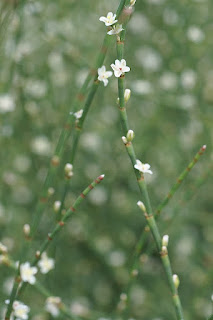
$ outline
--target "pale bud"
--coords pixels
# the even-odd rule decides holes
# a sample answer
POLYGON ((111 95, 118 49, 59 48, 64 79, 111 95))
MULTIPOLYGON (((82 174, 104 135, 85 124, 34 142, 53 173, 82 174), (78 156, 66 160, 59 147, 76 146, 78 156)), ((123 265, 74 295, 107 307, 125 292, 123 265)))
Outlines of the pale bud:
POLYGON ((146 208, 143 202, 142 201, 138 201, 137 204, 140 209, 144 212, 146 212, 146 208))
POLYGON ((131 6, 134 6, 136 2, 136 0, 131 0, 130 3, 131 6))
POLYGON ((124 136, 122 136, 122 140, 124 144, 127 144, 128 142, 126 137, 124 136))
POLYGON ((5 254, 9 251, 8 250, 7 247, 0 242, 0 253, 5 254))
POLYGON ((169 236, 168 235, 164 235, 162 239, 162 246, 166 246, 167 248, 169 241, 169 236))
POLYGON ((139 270, 135 269, 134 270, 133 269, 131 273, 133 277, 137 277, 138 275, 138 271, 139 270))
POLYGON ((125 89, 124 95, 124 99, 126 103, 127 103, 131 96, 131 90, 129 89, 125 89))
POLYGON ((71 172, 72 172, 73 168, 73 165, 69 163, 67 163, 64 168, 65 173, 68 174, 71 172))
POLYGON ((23 227, 23 231, 25 235, 25 236, 29 236, 30 232, 30 225, 29 224, 25 224, 23 227))
POLYGON ((120 296, 120 300, 123 301, 127 301, 127 294, 126 293, 122 293, 120 296))
POLYGON ((133 130, 128 130, 127 135, 126 137, 128 142, 131 142, 134 138, 135 135, 133 130))
POLYGON ((49 187, 51 188, 48 188, 48 196, 52 196, 55 192, 55 189, 53 187, 49 187))
POLYGON ((213 295, 212 293, 211 297, 212 303, 213 301, 213 295))
POLYGON ((180 282, 179 278, 177 274, 174 274, 173 277, 173 281, 176 288, 177 289, 178 289, 180 282))
POLYGON ((55 212, 57 213, 60 209, 61 205, 61 201, 55 201, 53 207, 55 212))

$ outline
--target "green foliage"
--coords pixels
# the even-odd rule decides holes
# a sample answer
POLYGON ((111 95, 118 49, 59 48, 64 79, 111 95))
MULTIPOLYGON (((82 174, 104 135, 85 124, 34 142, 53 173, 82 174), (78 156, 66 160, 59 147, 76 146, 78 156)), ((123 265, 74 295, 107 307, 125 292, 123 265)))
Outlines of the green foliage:
MULTIPOLYGON (((129 23, 126 36, 125 58, 132 71, 126 75, 125 85, 133 91, 127 106, 130 127, 135 133, 134 143, 138 158, 151 164, 153 175, 146 178, 153 209, 163 200, 180 174, 203 144, 207 144, 207 150, 167 207, 163 209, 159 222, 160 233, 170 235, 169 252, 174 272, 178 274, 181 280, 179 290, 186 319, 203 319, 211 315, 211 300, 213 276, 212 267, 212 246, 213 242, 211 181, 212 177, 212 104, 213 100, 212 19, 213 4, 210 0, 199 1, 185 0, 164 1, 160 0, 137 0, 135 13, 129 23)), ((25 223, 31 223, 38 198, 59 135, 67 116, 73 107, 73 101, 88 71, 92 67, 106 31, 105 26, 97 19, 109 11, 115 12, 119 1, 105 0, 66 0, 56 1, 55 0, 20 2, 20 7, 1 7, 0 22, 0 129, 1 161, 0 174, 2 182, 0 188, 0 241, 7 245, 14 260, 18 260, 23 240, 22 228, 25 223), (12 99, 11 112, 2 111, 1 98, 6 95, 12 99)), ((125 289, 129 280, 128 270, 135 245, 146 222, 136 204, 140 197, 133 171, 121 139, 121 129, 119 115, 116 104, 117 94, 117 80, 112 76, 106 89, 101 83, 85 122, 77 151, 73 177, 70 181, 65 207, 69 208, 81 192, 99 174, 105 173, 105 180, 85 200, 79 210, 53 244, 48 253, 56 258, 56 268, 46 276, 40 275, 39 279, 54 295, 59 296, 73 310, 80 305, 86 315, 96 318, 102 315, 113 316, 120 295, 125 289)), ((148 256, 143 256, 144 263, 139 266, 139 275, 131 289, 129 318, 142 319, 175 319, 172 302, 160 261, 155 250, 148 256)), ((63 165, 69 161, 73 141, 71 137, 67 143, 64 157, 54 183, 55 193, 48 204, 39 227, 34 246, 30 252, 29 257, 38 249, 55 223, 53 202, 62 198, 64 177, 63 165)), ((45 298, 29 286, 21 299, 30 306, 33 319, 48 319, 48 315, 43 310, 45 298)), ((0 265, 0 312, 4 310, 4 301, 9 295, 10 280, 14 272, 0 265)), ((105 62, 108 71, 116 58, 115 40, 105 62)), ((151 237, 148 245, 154 245, 151 237)))

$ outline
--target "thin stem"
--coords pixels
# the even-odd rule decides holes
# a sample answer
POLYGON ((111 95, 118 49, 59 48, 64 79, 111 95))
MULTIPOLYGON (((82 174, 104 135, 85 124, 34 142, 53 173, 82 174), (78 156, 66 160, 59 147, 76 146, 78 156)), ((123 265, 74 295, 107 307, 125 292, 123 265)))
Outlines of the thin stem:
MULTIPOLYGON (((77 133, 75 134, 72 151, 71 160, 75 161, 74 160, 78 143, 80 133, 79 130, 81 131, 85 118, 88 112, 93 99, 98 87, 99 82, 97 80, 97 69, 102 66, 108 49, 112 41, 112 37, 106 34, 100 52, 98 56, 95 64, 95 68, 90 71, 86 79, 75 100, 73 106, 73 112, 77 111, 81 103, 85 100, 85 96, 87 88, 89 84, 94 76, 94 81, 89 93, 83 109, 84 111, 82 116, 77 127, 77 133)), ((67 120, 59 138, 59 140, 53 157, 51 163, 41 194, 40 201, 35 212, 32 226, 31 231, 31 237, 33 237, 38 227, 39 222, 41 218, 42 213, 47 201, 48 188, 52 186, 54 175, 55 177, 57 167, 59 166, 61 158, 65 148, 65 145, 69 137, 75 121, 73 115, 69 113, 67 120)), ((118 8, 116 14, 118 19, 124 7, 125 0, 121 0, 118 8)))
MULTIPOLYGON (((48 247, 65 224, 70 217, 75 213, 78 207, 91 190, 95 188, 104 178, 104 175, 101 175, 91 183, 80 195, 76 200, 73 205, 68 209, 63 217, 60 221, 58 221, 52 232, 48 233, 47 238, 42 244, 40 248, 36 253, 35 257, 31 264, 33 266, 37 265, 37 264, 41 257, 41 255, 48 247)), ((19 296, 23 291, 26 286, 27 286, 27 282, 23 283, 22 284, 19 291, 19 296)))
MULTIPOLYGON (((147 220, 148 224, 153 236, 156 246, 158 250, 159 254, 161 254, 161 237, 156 223, 155 218, 152 213, 152 210, 149 196, 143 174, 138 171, 134 169, 136 175, 139 188, 145 204, 146 210, 145 216, 147 220)), ((165 270, 171 291, 173 295, 173 301, 175 308, 178 320, 182 320, 184 319, 183 315, 182 308, 178 294, 172 278, 172 272, 169 257, 165 262, 165 258, 161 255, 161 259, 165 270)), ((125 106, 124 93, 124 73, 118 80, 119 108, 123 135, 127 136, 126 135, 129 129, 128 123, 128 119, 125 106)), ((121 34, 120 38, 118 38, 117 43, 117 57, 119 60, 123 59, 124 51, 125 33, 125 29, 121 34)), ((136 162, 136 158, 134 148, 132 142, 125 143, 128 154, 132 163, 133 167, 136 162)))
MULTIPOLYGON (((158 219, 161 213, 163 208, 168 204, 170 200, 174 195, 181 185, 181 184, 198 161, 205 151, 207 146, 203 145, 196 154, 193 159, 183 171, 179 176, 177 179, 177 181, 172 187, 168 194, 157 208, 154 215, 156 220, 157 219, 158 219)), ((146 225, 141 234, 141 236, 135 248, 133 256, 137 259, 138 254, 140 254, 146 243, 149 235, 149 231, 148 225, 146 225)))

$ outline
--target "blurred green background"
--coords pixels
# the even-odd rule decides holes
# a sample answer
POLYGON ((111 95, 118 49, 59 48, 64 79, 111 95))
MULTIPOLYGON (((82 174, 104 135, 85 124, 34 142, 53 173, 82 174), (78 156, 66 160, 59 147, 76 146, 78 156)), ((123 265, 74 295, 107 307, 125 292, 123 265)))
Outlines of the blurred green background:
MULTIPOLYGON (((169 233, 170 237, 169 250, 174 273, 179 275, 181 282, 179 290, 186 319, 206 319, 211 313, 211 296, 213 289, 213 267, 212 179, 213 93, 213 4, 211 0, 137 0, 135 12, 128 26, 126 43, 125 58, 132 71, 126 75, 126 87, 133 91, 127 109, 130 126, 135 132, 135 146, 138 159, 150 163, 154 175, 146 176, 153 209, 160 203, 180 174, 203 144, 207 144, 207 150, 162 214, 159 224, 161 234, 169 233)), ((1 157, 0 236, 0 241, 9 247, 11 254, 17 261, 22 243, 22 225, 30 222, 54 147, 67 115, 72 109, 73 100, 89 69, 93 65, 106 30, 98 18, 110 11, 115 12, 119 1, 107 0, 44 0, 40 1, 28 1, 15 8, 1 4, 0 89, 0 135, 1 157)), ((56 256, 56 268, 47 275, 38 277, 56 296, 60 296, 75 313, 87 316, 99 311, 111 316, 128 281, 128 263, 145 221, 136 204, 139 199, 139 192, 132 168, 121 139, 121 131, 119 115, 116 105, 117 93, 117 80, 112 76, 106 88, 101 84, 85 123, 79 147, 66 205, 70 205, 83 189, 99 174, 106 173, 105 181, 88 196, 47 254, 56 256)), ((153 252, 146 260, 130 293, 130 307, 129 318, 152 320, 166 320, 175 319, 174 309, 166 279, 157 253, 153 252)), ((63 175, 63 168, 59 173, 55 182, 56 192, 42 219, 35 249, 39 246, 54 223, 53 201, 61 199, 63 175)), ((43 309, 45 299, 29 286, 22 300, 31 307, 32 320, 50 319, 43 309)), ((12 272, 0 265, 0 308, 4 310, 4 300, 8 298, 12 272)), ((116 58, 115 40, 105 60, 107 71, 116 58)), ((64 163, 68 162, 72 139, 66 149, 64 163)))

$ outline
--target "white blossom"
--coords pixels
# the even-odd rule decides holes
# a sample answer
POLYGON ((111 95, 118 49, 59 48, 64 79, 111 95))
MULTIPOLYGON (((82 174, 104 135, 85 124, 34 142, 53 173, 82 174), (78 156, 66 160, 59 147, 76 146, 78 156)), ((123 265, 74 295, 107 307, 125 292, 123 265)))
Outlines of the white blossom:
POLYGON ((10 95, 6 94, 0 96, 0 113, 5 113, 14 111, 15 107, 15 104, 13 99, 10 95))
POLYGON ((190 26, 188 30, 187 31, 187 36, 189 40, 195 43, 199 43, 203 41, 205 37, 205 35, 201 29, 199 27, 195 26, 190 26))
POLYGON ((83 113, 83 109, 80 110, 74 113, 74 116, 77 118, 75 119, 80 119, 81 118, 83 113))
MULTIPOLYGON (((19 301, 15 300, 13 303, 13 307, 12 305, 13 310, 13 314, 16 319, 17 320, 27 320, 28 318, 28 313, 30 312, 30 308, 26 305, 19 301)), ((5 303, 8 304, 9 304, 9 300, 6 300, 5 303)))
POLYGON ((38 265, 40 269, 41 273, 45 274, 49 272, 50 270, 54 269, 55 264, 54 259, 48 257, 46 253, 47 252, 43 252, 41 256, 41 258, 38 263, 38 265))
POLYGON ((115 25, 114 25, 110 31, 106 33, 109 35, 115 35, 119 34, 122 30, 125 30, 121 27, 123 26, 119 24, 115 25))
POLYGON ((139 160, 137 158, 136 163, 134 166, 134 168, 138 170, 143 173, 147 173, 152 174, 152 171, 150 169, 150 165, 148 163, 144 164, 139 160))
POLYGON ((102 16, 98 19, 103 22, 104 22, 106 26, 110 26, 117 22, 119 20, 116 20, 116 14, 114 14, 111 12, 110 11, 107 15, 107 17, 102 16))
POLYGON ((108 82, 108 78, 112 76, 112 72, 110 71, 106 71, 106 67, 104 66, 100 67, 102 68, 98 68, 98 79, 99 81, 103 81, 105 87, 106 85, 107 87, 108 82))
POLYGON ((47 298, 45 306, 46 311, 50 313, 53 317, 57 317, 59 314, 59 309, 61 302, 61 301, 60 297, 57 297, 51 296, 47 298))
POLYGON ((20 265, 20 275, 23 282, 27 282, 33 285, 36 281, 35 275, 37 272, 38 271, 37 267, 31 266, 33 267, 31 267, 29 262, 26 262, 20 265))
POLYGON ((120 62, 117 58, 115 61, 115 64, 111 64, 111 66, 114 72, 115 77, 119 77, 126 72, 129 72, 130 70, 131 69, 127 66, 126 65, 126 60, 124 59, 123 58, 120 62))

